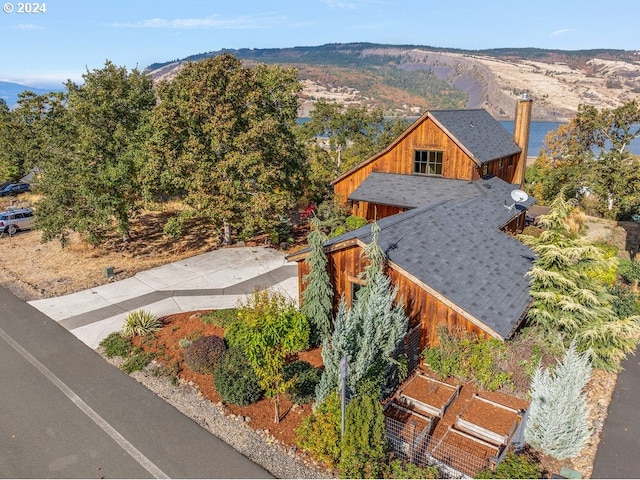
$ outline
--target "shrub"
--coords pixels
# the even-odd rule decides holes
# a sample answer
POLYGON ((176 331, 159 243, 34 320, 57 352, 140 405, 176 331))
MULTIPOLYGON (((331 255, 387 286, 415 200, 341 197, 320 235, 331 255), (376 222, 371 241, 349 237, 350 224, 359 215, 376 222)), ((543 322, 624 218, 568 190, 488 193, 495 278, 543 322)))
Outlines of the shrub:
POLYGON ((215 368, 221 361, 226 350, 226 346, 224 340, 217 336, 210 335, 201 337, 191 343, 185 350, 184 359, 187 366, 196 373, 205 374, 212 374, 215 368))
POLYGON ((122 330, 122 335, 128 338, 130 338, 137 335, 142 336, 149 334, 158 330, 162 327, 162 323, 153 313, 142 310, 137 310, 127 314, 122 330))
POLYGON ((363 395, 351 400, 347 407, 344 436, 341 445, 341 454, 339 466, 340 478, 383 478, 387 465, 387 444, 383 410, 377 395, 363 395))
POLYGON ((389 478, 398 479, 435 479, 440 478, 440 472, 436 466, 428 466, 420 467, 414 464, 395 459, 390 464, 389 478))
POLYGON ((147 366, 154 358, 154 353, 146 352, 140 348, 137 347, 133 349, 133 354, 122 364, 120 368, 125 372, 129 374, 134 371, 141 370, 147 366))
POLYGON ((313 367, 310 363, 302 361, 296 361, 289 364, 284 367, 284 381, 294 380, 288 393, 291 400, 299 404, 314 402, 315 396, 315 389, 320 380, 322 372, 320 368, 313 367))
POLYGON ((215 369, 213 373, 214 377, 213 382, 216 390, 225 404, 248 405, 261 399, 263 393, 259 386, 257 377, 249 363, 244 352, 239 348, 229 348, 220 363, 215 369))
POLYGON ((355 230, 368 224, 367 220, 365 218, 357 216, 352 215, 348 217, 347 217, 345 221, 345 224, 348 231, 350 231, 355 230))
POLYGON ((620 318, 626 318, 635 315, 640 315, 640 295, 623 286, 615 285, 609 289, 609 293, 613 295, 613 298, 611 302, 612 307, 616 315, 620 318))
POLYGON ((618 271, 619 275, 629 284, 633 284, 640 281, 640 261, 636 260, 628 260, 624 259, 619 261, 618 271))
POLYGON ((201 317, 202 321, 206 324, 212 324, 218 326, 222 328, 226 328, 229 324, 237 320, 237 308, 228 308, 226 309, 215 310, 201 317))
POLYGON ((127 357, 130 353, 133 347, 131 341, 119 332, 114 332, 110 334, 100 342, 100 346, 104 349, 105 355, 109 358, 116 356, 127 357))
POLYGON ((194 341, 188 338, 184 337, 180 339, 178 343, 181 348, 185 349, 189 347, 193 342, 194 341))
POLYGON ((480 339, 474 336, 463 338, 459 338, 441 330, 439 337, 441 342, 438 346, 425 349, 423 356, 424 360, 437 375, 442 379, 449 377, 455 377, 462 381, 473 381, 481 388, 489 390, 496 390, 510 383, 510 375, 498 368, 496 360, 498 356, 503 354, 505 345, 497 339, 480 339))
POLYGON ((313 458, 324 463, 328 468, 333 468, 339 463, 341 451, 340 447, 341 439, 341 406, 338 394, 335 391, 328 396, 324 402, 320 403, 312 414, 304 418, 301 424, 296 430, 296 444, 310 453, 313 458))
POLYGON ((509 451, 501 463, 496 467, 495 471, 488 469, 477 473, 474 478, 479 479, 491 479, 495 478, 502 479, 536 479, 542 477, 542 471, 537 461, 527 454, 517 454, 509 451))

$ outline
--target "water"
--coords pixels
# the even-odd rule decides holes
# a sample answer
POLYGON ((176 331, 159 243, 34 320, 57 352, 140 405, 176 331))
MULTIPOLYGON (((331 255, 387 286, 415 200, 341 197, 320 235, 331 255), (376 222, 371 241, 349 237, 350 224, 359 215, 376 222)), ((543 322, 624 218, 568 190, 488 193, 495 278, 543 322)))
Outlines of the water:
MULTIPOLYGON (((564 123, 556 122, 531 122, 528 150, 528 156, 537 158, 543 145, 544 140, 548 132, 556 129, 564 123)), ((636 155, 640 155, 640 137, 636 137, 629 145, 629 151, 636 155)), ((514 121, 500 121, 504 128, 511 133, 513 132, 514 121)))
MULTIPOLYGON (((528 149, 528 156, 537 158, 543 145, 544 140, 548 132, 556 129, 564 123, 558 122, 541 122, 533 121, 531 124, 528 149)), ((640 136, 631 142, 629 148, 632 153, 636 155, 640 155, 640 136)), ((509 133, 513 132, 514 121, 499 121, 502 125, 509 133)), ((309 120, 308 118, 299 118, 297 123, 302 124, 309 120)))

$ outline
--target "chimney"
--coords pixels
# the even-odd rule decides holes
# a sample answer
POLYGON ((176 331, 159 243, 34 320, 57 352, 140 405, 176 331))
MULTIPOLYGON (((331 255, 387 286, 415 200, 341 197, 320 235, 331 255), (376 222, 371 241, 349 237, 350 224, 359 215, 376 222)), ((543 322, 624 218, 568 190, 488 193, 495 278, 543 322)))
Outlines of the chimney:
POLYGON ((514 175, 512 183, 521 185, 524 184, 526 164, 528 153, 528 147, 531 119, 532 101, 529 97, 529 94, 525 92, 517 102, 516 107, 513 134, 513 140, 521 149, 521 153, 515 166, 514 175))

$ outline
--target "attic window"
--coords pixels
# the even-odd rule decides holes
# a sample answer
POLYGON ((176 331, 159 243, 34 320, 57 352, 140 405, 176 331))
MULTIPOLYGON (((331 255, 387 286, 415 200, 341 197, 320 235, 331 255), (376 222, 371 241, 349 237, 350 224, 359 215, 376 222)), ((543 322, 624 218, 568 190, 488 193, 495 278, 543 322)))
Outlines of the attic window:
POLYGON ((413 172, 414 174, 437 175, 442 175, 443 159, 443 151, 420 150, 416 150, 414 158, 414 167, 413 172))

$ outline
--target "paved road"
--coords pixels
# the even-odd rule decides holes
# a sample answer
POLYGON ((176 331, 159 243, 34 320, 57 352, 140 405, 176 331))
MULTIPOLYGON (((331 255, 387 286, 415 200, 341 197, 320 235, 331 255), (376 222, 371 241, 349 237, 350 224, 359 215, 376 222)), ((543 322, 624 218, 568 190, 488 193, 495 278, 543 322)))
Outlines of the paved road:
POLYGON ((57 323, 0 287, 0 477, 15 478, 268 478, 268 473, 215 437, 124 373, 104 361, 101 357, 57 323))
POLYGON ((629 355, 622 365, 624 369, 619 375, 609 408, 597 454, 595 459, 592 478, 640 478, 640 352, 636 351, 636 355, 629 355))

